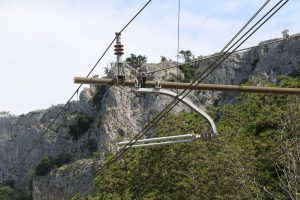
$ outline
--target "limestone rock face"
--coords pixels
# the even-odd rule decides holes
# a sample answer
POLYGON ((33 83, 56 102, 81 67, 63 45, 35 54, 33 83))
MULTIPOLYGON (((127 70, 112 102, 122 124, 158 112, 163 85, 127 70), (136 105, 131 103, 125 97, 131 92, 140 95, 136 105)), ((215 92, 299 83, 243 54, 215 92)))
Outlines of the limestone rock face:
MULTIPOLYGON (((81 159, 92 158, 95 150, 98 150, 94 158, 98 159, 102 159, 107 152, 116 151, 116 142, 131 138, 139 132, 145 124, 168 104, 173 98, 162 96, 157 96, 153 94, 143 94, 133 93, 130 88, 121 87, 93 86, 83 90, 80 94, 79 102, 73 101, 63 109, 62 105, 54 106, 45 110, 36 111, 20 116, 2 116, 0 119, 0 133, 1 137, 0 146, 1 155, 0 160, 0 181, 3 182, 8 179, 17 181, 17 186, 29 192, 29 179, 33 176, 33 195, 35 199, 58 199, 58 193, 65 195, 72 193, 84 179, 79 178, 79 172, 73 173, 72 169, 75 169, 81 159), (52 170, 50 174, 44 177, 34 177, 35 168, 45 154, 55 158, 65 155, 71 156, 71 164, 63 166, 71 170, 74 176, 73 178, 68 177, 66 170, 63 176, 59 175, 62 169, 52 170), (81 135, 76 140, 77 129, 76 131, 78 113, 91 120, 87 129, 79 133, 81 135), (35 146, 24 162, 21 162, 33 146, 35 146), (50 129, 46 131, 47 127, 51 124, 50 129), (75 135, 70 134, 75 130, 75 135), (59 114, 59 119, 55 119, 59 114), (78 177, 77 181, 73 181, 78 177)), ((179 105, 173 110, 177 112, 189 109, 183 105, 179 105)), ((87 172, 91 169, 87 166, 87 172)))
MULTIPOLYGON (((81 138, 75 141, 70 135, 69 125, 76 123, 72 119, 73 113, 83 112, 91 118, 95 116, 95 112, 89 101, 91 99, 83 98, 78 102, 74 101, 70 103, 63 114, 61 114, 59 118, 55 120, 56 116, 60 113, 63 107, 62 105, 54 106, 45 110, 40 110, 28 113, 28 114, 19 116, 7 115, 0 117, 0 183, 10 180, 15 180, 18 187, 29 192, 30 180, 34 173, 35 168, 44 155, 48 155, 54 158, 60 155, 70 155, 72 159, 83 158, 91 154, 86 150, 81 150, 80 148, 87 145, 89 140, 85 140, 81 138), (48 130, 47 127, 52 124, 48 130)), ((85 96, 86 91, 83 91, 81 96, 85 96)))
MULTIPOLYGON (((18 186, 23 187, 28 185, 28 176, 30 172, 42 156, 43 154, 47 154, 51 155, 55 154, 55 149, 54 147, 56 138, 54 132, 50 131, 41 139, 39 143, 35 143, 41 136, 45 127, 41 124, 37 123, 38 119, 42 116, 43 111, 39 111, 30 113, 25 116, 16 117, 12 116, 0 117, 0 131, 1 135, 0 148, 0 181, 2 182, 9 177, 9 180, 16 180, 18 186), (22 164, 18 164, 20 160, 26 156, 28 151, 33 147, 34 144, 35 146, 28 158, 23 161, 22 164)), ((26 187, 22 189, 27 189, 26 187)))
MULTIPOLYGON (((257 76, 269 81, 276 82, 280 76, 293 74, 300 67, 300 34, 290 36, 290 39, 284 40, 274 39, 271 41, 278 41, 272 44, 268 44, 271 40, 261 42, 258 47, 235 53, 230 56, 206 78, 203 81, 203 83, 228 84, 232 84, 236 85, 251 81, 252 77, 257 76)), ((220 92, 202 91, 198 96, 201 103, 205 105, 209 105, 213 103, 218 102, 222 104, 230 102, 234 102, 235 93, 225 92, 227 93, 220 92)), ((197 63, 197 72, 199 73, 212 63, 215 58, 197 63)))
MULTIPOLYGON (((89 186, 81 191, 91 191, 95 189, 93 178, 94 173, 103 163, 106 154, 116 150, 116 142, 130 139, 142 130, 145 124, 168 105, 172 98, 159 95, 133 93, 130 88, 111 86, 92 86, 81 91, 78 102, 73 100, 65 107, 58 105, 44 110, 34 111, 22 116, 0 115, 0 183, 8 179, 16 181, 17 186, 29 192, 29 180, 33 178, 33 197, 38 200, 49 199, 63 199, 75 191, 88 180, 91 180, 89 186), (45 154, 56 158, 62 155, 68 155, 72 159, 69 163, 58 168, 54 167, 49 174, 41 177, 34 176, 35 168, 45 154), (50 130, 46 130, 51 123, 50 130), (31 154, 26 154, 32 149, 31 154), (21 160, 26 156, 26 160, 21 160)), ((275 82, 280 75, 293 74, 300 64, 300 41, 297 37, 292 39, 262 46, 233 54, 218 68, 203 81, 207 83, 232 84, 241 84, 258 75, 275 82)), ((222 103, 234 101, 235 94, 204 91, 192 92, 189 97, 196 105, 201 107, 218 102, 222 103)), ((148 80, 173 80, 178 71, 175 68, 149 75, 148 80)), ((147 64, 141 68, 141 71, 152 71, 171 66, 175 64, 171 62, 156 64, 147 64)), ((212 59, 197 63, 197 74, 211 63, 212 59)), ((134 78, 136 72, 126 65, 126 74, 128 78, 134 78)), ((180 104, 174 108, 173 112, 189 111, 186 106, 180 104)), ((145 137, 152 137, 154 133, 152 129, 145 137)), ((110 71, 108 76, 115 76, 110 71)), ((183 76, 181 71, 178 75, 183 76)))
POLYGON ((101 162, 90 159, 83 159, 75 162, 69 165, 65 165, 59 168, 52 170, 49 175, 42 177, 35 177, 33 181, 33 199, 41 200, 45 199, 46 200, 51 200, 66 199, 72 194, 77 191, 84 195, 85 194, 87 195, 94 192, 95 187, 94 176, 96 170, 102 166, 101 162))

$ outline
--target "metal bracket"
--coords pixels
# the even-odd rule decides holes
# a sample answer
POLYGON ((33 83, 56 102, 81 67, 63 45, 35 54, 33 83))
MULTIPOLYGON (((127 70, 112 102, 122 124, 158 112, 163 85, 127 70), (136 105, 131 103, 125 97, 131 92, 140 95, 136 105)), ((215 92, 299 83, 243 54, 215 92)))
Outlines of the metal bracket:
POLYGON ((145 73, 141 73, 141 74, 138 78, 140 87, 143 88, 147 87, 146 86, 147 77, 145 73))
POLYGON ((161 88, 161 86, 159 80, 156 80, 155 83, 155 88, 156 90, 160 90, 161 88))
MULTIPOLYGON (((210 128, 210 134, 197 135, 193 134, 181 135, 177 136, 173 136, 154 138, 138 140, 133 141, 132 143, 136 143, 137 144, 130 146, 133 147, 146 147, 172 144, 186 142, 191 142, 198 139, 202 139, 207 140, 212 138, 218 135, 217 129, 215 124, 211 117, 194 104, 189 100, 188 99, 181 96, 174 92, 160 88, 159 81, 156 86, 160 89, 154 88, 136 88, 132 90, 134 92, 162 94, 173 97, 177 99, 181 102, 183 103, 193 110, 199 115, 205 119, 208 123, 210 128), (149 143, 154 141, 159 141, 161 142, 149 143), (178 140, 176 139, 181 139, 186 138, 182 140, 178 140), (188 138, 190 139, 185 139, 188 138)), ((130 141, 123 141, 125 142, 121 142, 117 143, 118 148, 118 152, 119 150, 124 148, 129 142, 130 141)))
POLYGON ((135 78, 134 81, 134 87, 135 89, 139 89, 140 87, 140 85, 138 79, 135 78))

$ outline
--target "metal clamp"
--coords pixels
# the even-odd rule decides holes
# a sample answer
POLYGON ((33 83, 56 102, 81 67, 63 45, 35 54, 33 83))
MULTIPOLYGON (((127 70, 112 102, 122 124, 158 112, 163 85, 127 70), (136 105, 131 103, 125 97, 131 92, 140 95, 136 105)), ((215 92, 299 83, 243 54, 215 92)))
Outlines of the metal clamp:
POLYGON ((159 80, 156 80, 155 83, 155 88, 156 90, 160 90, 161 88, 161 86, 159 80))
POLYGON ((135 78, 134 81, 134 87, 135 89, 139 89, 140 87, 140 85, 138 79, 135 78))

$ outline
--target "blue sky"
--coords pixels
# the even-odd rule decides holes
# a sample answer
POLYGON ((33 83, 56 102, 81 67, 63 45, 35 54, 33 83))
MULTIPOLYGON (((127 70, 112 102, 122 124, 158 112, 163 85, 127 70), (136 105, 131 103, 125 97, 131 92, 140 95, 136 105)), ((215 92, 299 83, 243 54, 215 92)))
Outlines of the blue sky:
MULTIPOLYGON (((113 38, 115 32, 120 30, 129 20, 147 1, 141 0, 9 0, 0 0, 0 87, 1 91, 0 110, 8 110, 15 114, 22 114, 33 110, 46 108, 59 103, 65 103, 77 86, 73 84, 73 77, 86 75, 113 38)), ((207 55, 219 51, 265 1, 261 0, 213 0, 207 1, 181 0, 180 49, 189 49, 196 55, 207 55)), ((177 18, 178 0, 153 0, 143 12, 126 30, 121 37, 125 47, 125 57, 131 53, 147 55, 149 62, 159 62, 162 55, 174 60, 176 59, 177 44, 177 18)), ((299 14, 300 1, 292 0, 243 46, 245 47, 258 44, 262 40, 270 39, 276 37, 281 37, 281 31, 288 28, 291 34, 300 32, 299 14)), ((94 74, 102 74, 104 68, 115 58, 111 49, 96 69, 94 74)), ((278 1, 272 0, 268 9, 278 1)))

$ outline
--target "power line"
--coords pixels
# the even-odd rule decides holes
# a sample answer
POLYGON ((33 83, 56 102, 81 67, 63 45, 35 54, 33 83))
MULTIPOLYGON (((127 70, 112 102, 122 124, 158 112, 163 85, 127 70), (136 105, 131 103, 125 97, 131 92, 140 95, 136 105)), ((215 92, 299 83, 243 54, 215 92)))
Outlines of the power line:
MULTIPOLYGON (((180 40, 180 22, 181 6, 181 0, 178 0, 178 12, 177 27, 177 64, 179 61, 179 56, 180 40)), ((177 86, 178 84, 178 67, 176 70, 176 76, 177 86)), ((177 96, 178 94, 178 86, 177 88, 177 96)))
POLYGON ((230 43, 234 41, 238 36, 239 34, 243 32, 248 25, 255 19, 262 10, 266 7, 268 3, 270 3, 271 0, 267 0, 260 8, 247 22, 242 28, 232 39, 221 51, 222 52, 228 47, 230 43))
MULTIPOLYGON (((61 115, 66 109, 66 108, 74 97, 79 91, 83 84, 80 84, 78 88, 75 91, 64 105, 52 122, 50 123, 46 129, 41 135, 38 139, 33 145, 27 152, 25 155, 17 165, 17 166, 12 169, 17 170, 22 166, 22 163, 26 160, 33 150, 43 138, 48 131, 49 131, 52 126, 61 115)), ((114 39, 113 39, 97 61, 93 67, 89 72, 86 77, 89 77, 91 74, 95 69, 99 63, 103 58, 106 54, 113 44, 115 42, 116 38, 114 36, 114 39)), ((149 0, 134 16, 121 30, 119 33, 122 33, 134 20, 148 5, 152 0, 149 0)), ((12 174, 10 174, 7 179, 8 180, 11 178, 12 174)))
POLYGON ((152 0, 149 0, 136 14, 127 24, 123 27, 119 33, 121 34, 132 22, 143 10, 147 7, 152 0))
MULTIPOLYGON (((149 124, 144 127, 127 145, 125 145, 123 149, 101 167, 96 174, 98 176, 108 167, 115 162, 116 162, 121 159, 122 155, 133 145, 134 145, 136 141, 143 137, 157 122, 161 119, 175 106, 179 103, 179 99, 178 101, 175 97, 172 102, 165 107, 163 111, 162 111, 158 114, 151 120, 149 124)), ((233 50, 235 50, 238 48, 264 24, 280 9, 283 5, 273 13, 264 21, 263 21, 280 3, 284 0, 282 0, 277 4, 266 14, 254 25, 235 43, 222 55, 226 55, 226 57, 221 61, 222 62, 216 63, 221 59, 219 58, 202 73, 198 76, 196 80, 189 85, 192 86, 195 82, 211 68, 212 68, 214 64, 217 64, 214 68, 197 83, 198 84, 205 78, 218 66, 227 58, 234 52, 227 54, 235 45, 262 21, 264 22, 257 28, 233 50)), ((70 195, 66 199, 70 199, 82 189, 84 185, 86 185, 89 181, 87 180, 77 188, 77 191, 75 191, 70 195)), ((190 91, 185 94, 182 98, 183 98, 187 95, 192 91, 191 87, 187 89, 186 89, 180 94, 177 96, 181 95, 180 96, 184 93, 189 89, 190 91)))

